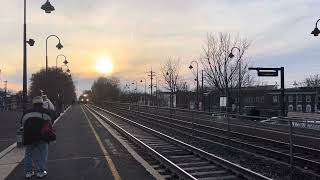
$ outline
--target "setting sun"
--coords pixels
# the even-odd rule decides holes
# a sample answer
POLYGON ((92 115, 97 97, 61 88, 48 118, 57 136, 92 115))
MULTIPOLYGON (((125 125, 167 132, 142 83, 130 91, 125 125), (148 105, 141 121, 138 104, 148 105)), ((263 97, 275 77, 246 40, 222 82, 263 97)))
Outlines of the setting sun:
POLYGON ((112 63, 112 59, 109 57, 105 57, 97 59, 96 64, 96 70, 101 73, 108 73, 112 72, 113 67, 112 63))

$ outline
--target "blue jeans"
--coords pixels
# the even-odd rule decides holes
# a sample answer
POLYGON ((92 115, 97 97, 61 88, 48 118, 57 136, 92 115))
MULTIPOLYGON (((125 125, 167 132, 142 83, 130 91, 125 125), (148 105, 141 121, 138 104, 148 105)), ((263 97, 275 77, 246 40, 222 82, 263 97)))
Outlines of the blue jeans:
POLYGON ((48 143, 44 142, 42 142, 36 145, 26 145, 25 152, 24 165, 25 169, 25 173, 32 172, 33 170, 33 158, 34 160, 34 164, 36 168, 37 172, 42 172, 46 170, 47 168, 48 150, 48 143))

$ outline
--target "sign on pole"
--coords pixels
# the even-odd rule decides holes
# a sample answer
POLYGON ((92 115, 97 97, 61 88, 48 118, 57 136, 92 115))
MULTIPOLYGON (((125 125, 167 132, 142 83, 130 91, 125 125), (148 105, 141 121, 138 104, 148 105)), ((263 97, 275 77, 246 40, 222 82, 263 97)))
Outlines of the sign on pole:
POLYGON ((220 97, 220 107, 226 107, 227 103, 227 97, 220 97))
POLYGON ((265 76, 274 77, 278 76, 278 71, 258 71, 258 76, 265 76))

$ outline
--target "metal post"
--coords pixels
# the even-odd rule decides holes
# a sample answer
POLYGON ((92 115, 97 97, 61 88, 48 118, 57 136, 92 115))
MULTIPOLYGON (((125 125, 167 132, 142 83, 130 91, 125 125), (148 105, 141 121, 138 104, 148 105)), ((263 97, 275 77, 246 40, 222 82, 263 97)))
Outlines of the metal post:
MULTIPOLYGON (((228 85, 227 74, 226 63, 228 62, 225 61, 224 71, 225 79, 225 90, 226 104, 225 115, 226 119, 228 115, 228 90, 227 89, 228 85)), ((228 130, 229 128, 229 122, 228 124, 228 130)))
POLYGON ((285 117, 286 116, 285 111, 285 91, 284 87, 285 89, 284 84, 284 67, 282 67, 280 68, 281 74, 281 103, 282 117, 285 117))
POLYGON ((241 112, 241 62, 239 59, 239 74, 238 81, 239 79, 238 86, 238 113, 240 116, 241 112))
POLYGON ((228 138, 230 134, 229 131, 230 133, 230 124, 228 116, 228 89, 227 91, 228 84, 227 75, 227 71, 226 67, 227 61, 225 61, 224 71, 225 75, 225 89, 226 103, 225 118, 227 118, 227 124, 228 138))
POLYGON ((4 80, 5 86, 5 98, 7 95, 7 81, 8 83, 7 79, 5 82, 4 80))
POLYGON ((144 104, 145 106, 146 98, 146 79, 144 77, 145 82, 145 86, 144 99, 144 104))
POLYGON ((48 37, 46 40, 46 74, 48 71, 48 54, 47 45, 48 37))
POLYGON ((196 103, 197 101, 196 107, 198 112, 199 108, 199 74, 198 63, 196 63, 197 65, 197 78, 196 76, 197 80, 197 100, 196 103))
POLYGON ((153 91, 152 93, 153 89, 153 72, 151 67, 150 80, 151 80, 150 87, 151 91, 150 92, 151 97, 150 95, 151 100, 150 98, 151 102, 151 105, 153 105, 153 96, 152 98, 153 91))
POLYGON ((204 107, 204 78, 203 71, 205 70, 202 70, 202 75, 201 90, 201 95, 202 109, 202 110, 206 109, 204 107))
POLYGON ((292 132, 293 134, 292 129, 292 122, 289 118, 289 139, 290 143, 289 141, 290 145, 290 172, 291 178, 292 180, 293 170, 293 162, 294 164, 293 160, 294 156, 293 158, 293 145, 292 132))
POLYGON ((191 113, 192 111, 192 133, 191 133, 193 138, 194 134, 194 111, 192 109, 191 113))
POLYGON ((7 81, 8 83, 7 79, 5 82, 4 80, 5 86, 4 99, 4 107, 5 105, 4 109, 7 110, 8 110, 7 103, 7 99, 6 101, 7 97, 6 99, 7 95, 7 81))
POLYGON ((24 0, 24 16, 23 33, 23 113, 25 113, 27 104, 27 58, 26 35, 26 0, 24 0))
POLYGON ((158 81, 157 79, 156 90, 156 106, 158 106, 158 81))
MULTIPOLYGON (((47 46, 48 42, 48 39, 51 37, 56 37, 58 40, 60 45, 61 45, 60 42, 61 42, 59 37, 55 35, 49 35, 46 39, 46 73, 48 70, 48 44, 47 46)), ((60 47, 57 46, 59 50, 60 47)), ((62 45, 61 48, 63 47, 62 45)))

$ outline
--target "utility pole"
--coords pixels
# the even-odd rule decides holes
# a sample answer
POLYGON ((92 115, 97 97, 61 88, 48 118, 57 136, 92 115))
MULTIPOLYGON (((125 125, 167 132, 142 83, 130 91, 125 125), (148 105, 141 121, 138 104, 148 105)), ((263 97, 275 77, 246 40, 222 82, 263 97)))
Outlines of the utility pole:
POLYGON ((203 111, 204 109, 204 75, 203 74, 204 70, 202 70, 202 75, 201 90, 201 98, 202 104, 201 102, 202 108, 203 111))
POLYGON ((5 98, 7 94, 7 85, 8 81, 6 81, 8 80, 4 81, 5 85, 5 98))
POLYGON ((7 96, 7 81, 8 83, 7 79, 5 82, 4 80, 5 86, 5 92, 4 96, 5 110, 6 108, 7 102, 6 98, 7 96))
POLYGON ((285 94, 284 79, 284 67, 282 67, 280 68, 281 74, 281 103, 282 117, 285 117, 286 116, 285 109, 285 94))
POLYGON ((151 103, 153 106, 153 94, 152 96, 153 90, 153 77, 155 76, 155 72, 152 71, 152 68, 151 66, 151 71, 147 72, 147 73, 151 73, 148 75, 150 78, 150 87, 151 91, 150 92, 151 103))

